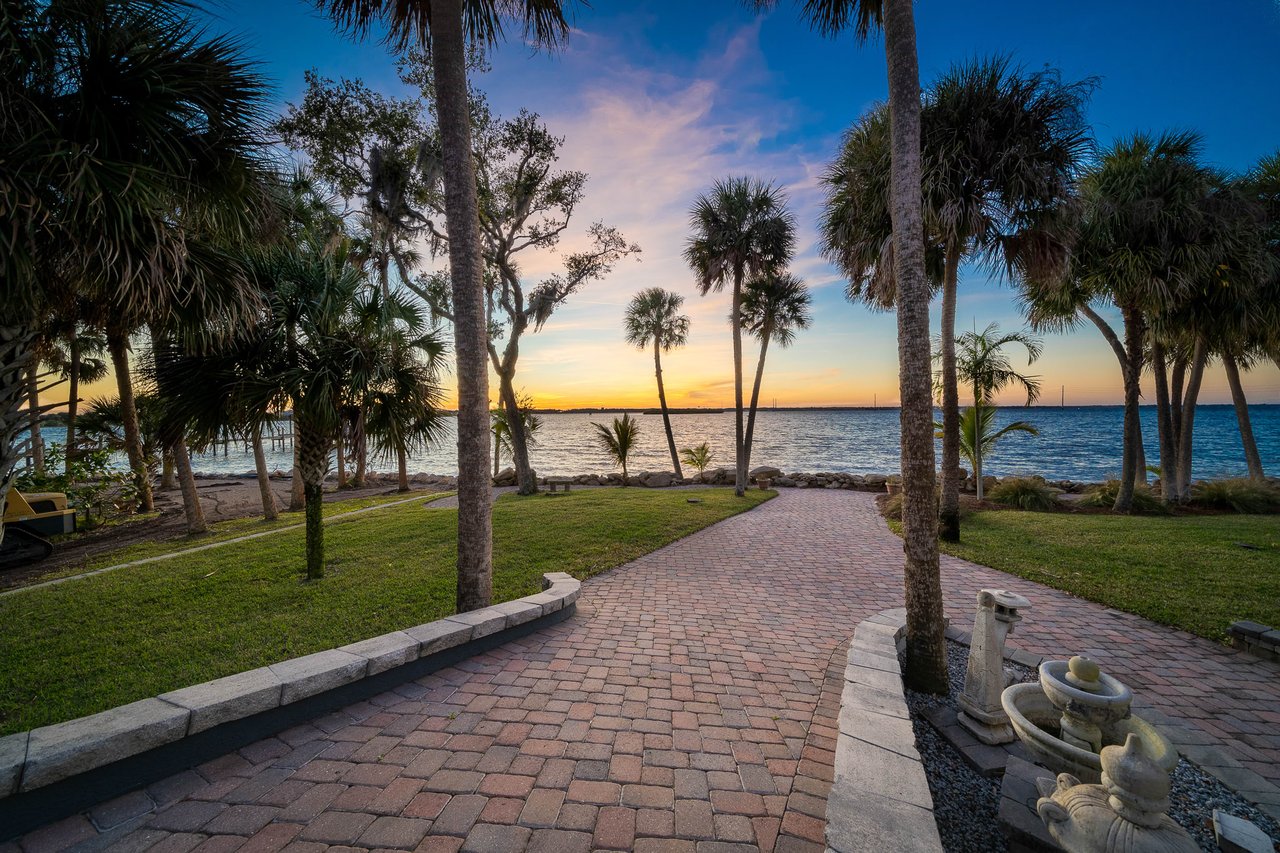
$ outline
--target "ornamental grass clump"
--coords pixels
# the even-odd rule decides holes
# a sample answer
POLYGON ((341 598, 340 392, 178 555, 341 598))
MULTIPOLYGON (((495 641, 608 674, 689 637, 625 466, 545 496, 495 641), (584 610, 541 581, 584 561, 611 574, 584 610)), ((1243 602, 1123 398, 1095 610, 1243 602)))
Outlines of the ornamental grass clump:
POLYGON ((1243 478, 1233 478, 1220 480, 1196 482, 1192 487, 1191 504, 1198 507, 1227 510, 1243 514, 1260 514, 1280 511, 1280 488, 1266 481, 1243 478))
POLYGON ((1030 511, 1052 511, 1060 507, 1058 497, 1060 491, 1035 478, 1027 477, 1011 477, 1002 480, 990 490, 986 498, 995 503, 1030 511))
MULTIPOLYGON (((1135 486, 1129 513, 1135 514, 1162 515, 1169 513, 1169 509, 1149 487, 1139 484, 1135 486)), ((1105 482, 1091 488, 1079 502, 1083 506, 1111 508, 1114 504, 1121 487, 1121 482, 1117 479, 1110 479, 1105 482)))

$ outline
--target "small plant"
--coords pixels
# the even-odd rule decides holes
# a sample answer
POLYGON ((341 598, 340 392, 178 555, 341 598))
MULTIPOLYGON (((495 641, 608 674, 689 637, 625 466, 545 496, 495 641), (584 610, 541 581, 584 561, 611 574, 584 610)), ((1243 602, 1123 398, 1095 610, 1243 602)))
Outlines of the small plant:
POLYGON ((621 419, 615 418, 609 426, 592 422, 597 432, 594 438, 606 452, 622 469, 623 487, 628 485, 627 463, 630 452, 636 444, 640 431, 638 422, 630 417, 628 413, 624 413, 621 419))
MULTIPOLYGON (((1135 514, 1163 515, 1170 513, 1168 508, 1146 485, 1136 484, 1134 490, 1131 512, 1135 514)), ((1079 502, 1083 506, 1109 508, 1113 506, 1120 487, 1120 480, 1110 479, 1104 483, 1091 488, 1079 502)))
POLYGON ((683 463, 696 469, 700 475, 709 467, 714 457, 714 452, 706 441, 695 447, 686 448, 681 451, 681 459, 683 463))
POLYGON ((1191 503, 1200 507, 1229 510, 1244 514, 1259 514, 1280 511, 1280 489, 1268 482, 1243 478, 1233 478, 1213 481, 1201 481, 1193 484, 1191 503))
POLYGON ((994 487, 987 496, 988 501, 1029 511, 1051 511, 1059 507, 1058 497, 1060 491, 1036 479, 1027 477, 1006 478, 994 487))

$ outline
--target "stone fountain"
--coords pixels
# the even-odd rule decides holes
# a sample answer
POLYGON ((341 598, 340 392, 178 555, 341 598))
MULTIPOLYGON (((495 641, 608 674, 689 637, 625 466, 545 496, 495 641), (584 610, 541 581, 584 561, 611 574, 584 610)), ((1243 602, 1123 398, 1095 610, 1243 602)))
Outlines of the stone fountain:
POLYGON ((1130 735, 1138 735, 1145 748, 1145 755, 1166 774, 1171 773, 1178 761, 1177 751, 1150 722, 1131 714, 1132 693, 1128 687, 1100 670, 1094 662, 1078 655, 1069 661, 1045 661, 1039 667, 1040 683, 1016 684, 1003 690, 1001 704, 1016 734, 1037 762, 1056 773, 1068 773, 1087 783, 1099 783, 1102 771, 1101 754, 1106 747, 1123 745, 1130 735))

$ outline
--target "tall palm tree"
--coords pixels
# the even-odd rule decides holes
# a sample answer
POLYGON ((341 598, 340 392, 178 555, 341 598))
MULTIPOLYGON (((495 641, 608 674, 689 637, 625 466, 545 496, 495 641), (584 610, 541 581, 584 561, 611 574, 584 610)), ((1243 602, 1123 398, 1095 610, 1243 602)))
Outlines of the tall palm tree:
POLYGON ((679 313, 684 301, 683 295, 655 287, 638 292, 628 304, 624 317, 625 340, 642 350, 652 342, 657 390, 670 454, 677 479, 684 479, 673 433, 665 393, 660 355, 664 351, 668 352, 687 343, 690 321, 688 316, 679 313))
POLYGON ((614 418, 611 424, 607 426, 603 424, 591 422, 596 431, 595 437, 598 443, 605 451, 622 469, 622 486, 628 486, 628 461, 630 453, 639 439, 640 430, 639 423, 624 412, 622 419, 614 418))
POLYGON ((6 283, 6 298, 0 306, 0 499, 7 490, 14 461, 14 421, 35 330, 31 323, 34 307, 66 304, 68 295, 86 298, 116 316, 150 316, 176 303, 195 311, 204 305, 212 285, 234 283, 235 276, 190 242, 192 237, 214 228, 227 234, 244 230, 262 208, 255 202, 262 177, 263 83, 232 38, 210 37, 192 22, 187 6, 143 1, 103 3, 98 0, 68 0, 56 3, 11 3, 0 18, 0 105, 0 149, 5 150, 7 167, 0 178, 0 208, 25 212, 0 238, 0 276, 6 283))
MULTIPOLYGON (((818 31, 831 36, 850 30, 862 42, 878 28, 884 31, 890 114, 890 217, 895 268, 901 408, 901 456, 904 500, 903 513, 907 623, 906 680, 913 688, 942 694, 948 690, 943 607, 938 558, 932 399, 929 376, 929 282, 926 276, 924 226, 922 211, 920 85, 912 0, 805 0, 801 13, 818 31)), ((756 7, 771 7, 775 0, 755 0, 756 7)))
POLYGON ((523 26, 527 40, 539 45, 554 45, 569 32, 562 0, 502 0, 407 2, 403 0, 317 0, 340 24, 364 35, 376 24, 386 25, 388 41, 402 48, 414 42, 430 48, 441 144, 441 164, 445 189, 458 391, 458 613, 488 606, 492 595, 492 527, 489 473, 488 340, 475 166, 473 159, 467 76, 467 42, 490 46, 502 38, 504 18, 516 18, 523 26))
POLYGON ((760 350, 750 403, 744 446, 745 463, 750 464, 755 422, 766 357, 770 342, 774 341, 784 348, 793 342, 796 330, 808 328, 812 320, 810 312, 811 296, 803 280, 788 273, 776 273, 754 278, 747 283, 743 294, 741 323, 745 329, 760 341, 760 350))
MULTIPOLYGON (((1215 274, 1216 254, 1206 240, 1213 224, 1209 201, 1220 176, 1200 161, 1201 138, 1195 133, 1166 132, 1157 136, 1140 134, 1117 141, 1081 179, 1079 209, 1068 240, 1069 250, 1059 264, 1023 268, 1020 275, 1033 327, 1054 329, 1072 326, 1084 317, 1100 329, 1120 363, 1124 386, 1125 419, 1120 485, 1113 508, 1118 512, 1130 512, 1141 460, 1140 379, 1147 362, 1147 344, 1153 320, 1215 274), (1124 325, 1120 335, 1093 306, 1108 303, 1118 308, 1124 325)), ((1157 419, 1161 430, 1162 483, 1176 482, 1170 466, 1175 458, 1167 417, 1157 419)), ((1162 412, 1168 411, 1163 376, 1163 344, 1158 340, 1151 354, 1156 367, 1157 401, 1162 412)))
POLYGON ((715 183, 709 193, 699 196, 691 212, 691 235, 685 251, 686 260, 695 273, 699 290, 703 295, 713 290, 719 291, 728 283, 732 291, 730 319, 733 342, 735 405, 735 493, 742 497, 747 486, 743 388, 741 307, 744 284, 750 276, 760 276, 784 267, 791 259, 795 243, 795 223, 781 191, 773 185, 748 177, 731 177, 715 183))
MULTIPOLYGON (((1066 204, 1090 144, 1082 109, 1094 81, 1064 83, 1056 73, 1024 71, 1002 56, 954 65, 924 92, 922 114, 924 224, 931 269, 941 288, 941 403, 943 422, 940 534, 945 541, 959 540, 958 382, 955 365, 955 317, 959 268, 964 261, 1001 257, 1006 247, 1022 247, 1026 231, 1039 226, 1045 212, 1066 204)), ((834 204, 824 222, 825 239, 863 270, 850 284, 850 295, 884 308, 892 291, 892 258, 879 257, 889 251, 887 107, 880 105, 863 118, 847 136, 842 153, 828 176, 834 204)))
MULTIPOLYGON (((995 410, 993 398, 1007 387, 1019 386, 1026 392, 1026 405, 1031 406, 1039 397, 1040 385, 1038 377, 1021 373, 1014 369, 1003 348, 1012 344, 1019 344, 1027 351, 1028 363, 1033 363, 1042 352, 1042 342, 1024 332, 1000 333, 998 325, 993 323, 980 332, 965 332, 956 339, 957 351, 956 369, 958 376, 970 385, 974 400, 974 413, 970 427, 974 437, 965 450, 965 437, 961 435, 961 448, 973 466, 977 497, 983 499, 982 468, 983 452, 988 443, 985 437, 995 410)), ((940 371, 936 381, 940 386, 945 380, 945 371, 940 371)))

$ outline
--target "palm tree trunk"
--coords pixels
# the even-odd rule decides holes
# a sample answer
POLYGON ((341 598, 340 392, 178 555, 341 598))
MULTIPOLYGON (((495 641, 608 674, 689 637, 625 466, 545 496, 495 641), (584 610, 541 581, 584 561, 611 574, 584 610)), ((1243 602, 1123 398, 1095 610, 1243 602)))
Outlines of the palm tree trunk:
POLYGON ((403 448, 397 448, 397 470, 398 476, 397 483, 399 492, 408 492, 410 489, 407 468, 407 454, 403 448))
POLYGON ((978 502, 984 499, 983 469, 983 451, 982 406, 978 401, 978 395, 975 395, 974 413, 975 425, 975 432, 973 445, 975 486, 975 494, 978 502))
POLYGON ((1182 416, 1183 412, 1182 406, 1188 363, 1185 357, 1178 356, 1174 361, 1171 380, 1170 403, 1170 408, 1172 427, 1172 440, 1174 451, 1174 469, 1176 474, 1178 460, 1176 451, 1180 444, 1180 438, 1183 420, 1182 416))
POLYGON ((1152 354, 1157 412, 1157 423, 1159 443, 1160 475, 1162 498, 1167 504, 1175 488, 1176 474, 1176 453, 1173 435, 1172 416, 1168 378, 1167 354, 1163 343, 1157 339, 1152 343, 1152 354))
POLYGON ((355 456, 356 471, 350 484, 355 488, 363 488, 366 484, 368 454, 367 453, 367 437, 365 431, 365 408, 362 404, 358 412, 355 427, 351 451, 355 456))
POLYGON ((895 263, 898 277, 897 319, 901 408, 901 462, 903 486, 904 568, 907 640, 905 682, 914 689, 943 695, 948 691, 943 608, 937 541, 937 515, 928 313, 931 290, 925 277, 921 187, 920 90, 912 0, 884 0, 883 21, 891 118, 892 175, 891 180, 891 214, 895 263))
POLYGON ((741 328, 742 272, 737 270, 734 278, 730 321, 732 326, 734 370, 735 414, 735 494, 740 497, 745 494, 747 475, 745 452, 743 383, 742 378, 742 332, 741 328))
POLYGON ((29 443, 32 460, 32 465, 35 472, 40 475, 45 474, 45 458, 43 438, 41 432, 39 396, 39 359, 32 359, 27 369, 27 394, 29 417, 29 443))
POLYGON ((311 580, 321 579, 324 575, 323 496, 323 481, 328 458, 329 442, 322 432, 311 428, 305 419, 295 418, 295 428, 298 434, 299 461, 304 487, 307 578, 311 580))
POLYGON ((201 506, 187 447, 184 440, 180 438, 173 445, 172 453, 177 471, 182 494, 188 534, 198 534, 206 532, 208 528, 201 506))
POLYGON ((78 413, 81 360, 81 348, 76 328, 73 323, 69 333, 69 364, 68 369, 69 391, 67 415, 67 434, 64 458, 65 465, 64 474, 69 480, 78 452, 78 443, 76 429, 78 413))
MULTIPOLYGON (((26 373, 27 366, 33 355, 32 350, 36 335, 28 326, 0 326, 0 507, 6 500, 11 486, 14 470, 20 458, 18 450, 18 435, 26 421, 25 414, 20 412, 20 407, 25 403, 27 394, 26 373)), ((4 538, 3 515, 0 511, 0 543, 4 538)))
POLYGON ((108 333, 108 348, 118 386, 122 422, 126 452, 138 491, 138 503, 140 511, 149 512, 154 510, 151 476, 147 468, 142 445, 135 399, 127 353, 128 347, 127 336, 118 332, 108 333))
POLYGON ((260 424, 253 429, 251 439, 254 456, 256 477, 262 501, 264 520, 273 521, 278 518, 278 510, 276 500, 270 484, 270 479, 262 439, 262 429, 260 424))
POLYGON ((496 479, 500 472, 500 462, 501 436, 496 432, 494 432, 494 443, 493 466, 493 477, 496 479))
POLYGON ((766 326, 762 331, 761 347, 754 380, 744 443, 745 454, 748 467, 750 463, 754 432, 754 427, 768 346, 773 332, 772 326, 766 326))
POLYGON ((1120 484, 1113 507, 1115 512, 1127 512, 1131 510, 1136 481, 1138 458, 1138 443, 1140 439, 1140 378, 1142 362, 1142 346, 1145 333, 1143 318, 1138 310, 1126 307, 1123 311, 1125 331, 1125 360, 1123 372, 1124 398, 1124 419, 1121 475, 1120 484))
POLYGON ((1187 386, 1182 408, 1183 425, 1179 438, 1178 457, 1179 463, 1177 501, 1182 502, 1189 500, 1193 455, 1194 416, 1208 355, 1203 339, 1197 338, 1187 382, 1187 386))
MULTIPOLYGON (((659 336, 654 335, 654 346, 655 372, 659 399, 667 440, 676 478, 683 481, 683 475, 675 442, 666 400, 660 357, 660 343, 659 336)), ((754 399, 753 401, 753 415, 754 413, 754 399)))
MULTIPOLYGON (((959 478, 960 456, 958 381, 956 363, 956 343, 955 324, 960 247, 952 242, 947 245, 941 309, 941 330, 942 418, 943 422, 941 492, 939 515, 939 536, 944 542, 960 542, 959 478)), ((979 500, 982 496, 980 475, 975 471, 979 500)), ((980 456, 981 450, 979 446, 975 452, 980 456)))
POLYGON ((1242 387, 1238 364, 1233 354, 1225 353, 1222 358, 1231 393, 1250 479, 1263 480, 1265 475, 1252 428, 1248 404, 1242 387))
POLYGON ((161 466, 161 480, 159 488, 160 491, 171 491, 176 488, 175 477, 175 467, 174 454, 171 448, 167 448, 162 451, 161 466))
POLYGON ((458 380, 458 568, 456 611, 461 613, 490 605, 492 593, 492 528, 488 438, 489 432, 487 338, 477 198, 470 126, 462 0, 433 0, 430 32, 432 68, 436 91, 436 106, 441 139, 455 334, 456 375, 458 380))

